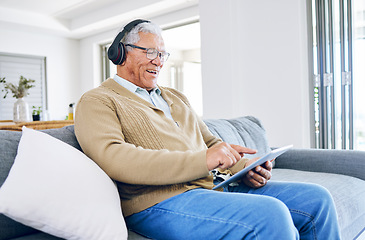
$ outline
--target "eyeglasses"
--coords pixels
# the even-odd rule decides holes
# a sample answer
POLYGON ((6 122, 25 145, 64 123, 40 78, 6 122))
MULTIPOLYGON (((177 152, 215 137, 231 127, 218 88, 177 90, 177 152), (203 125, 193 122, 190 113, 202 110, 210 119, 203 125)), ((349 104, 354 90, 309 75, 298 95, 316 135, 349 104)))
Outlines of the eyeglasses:
POLYGON ((153 60, 157 58, 158 57, 160 58, 161 62, 163 62, 167 61, 169 56, 170 56, 170 53, 166 52, 161 52, 156 49, 152 48, 146 48, 138 46, 131 44, 127 44, 124 46, 128 46, 133 48, 140 49, 146 51, 146 57, 151 60, 153 60))

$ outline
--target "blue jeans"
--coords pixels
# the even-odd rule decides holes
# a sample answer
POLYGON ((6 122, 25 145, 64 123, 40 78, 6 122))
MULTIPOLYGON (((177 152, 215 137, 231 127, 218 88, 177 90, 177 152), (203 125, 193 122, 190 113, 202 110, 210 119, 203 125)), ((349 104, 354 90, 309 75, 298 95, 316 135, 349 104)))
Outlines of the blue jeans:
POLYGON ((322 187, 314 184, 300 183, 269 182, 266 186, 258 189, 252 189, 243 184, 233 187, 226 188, 224 192, 202 189, 191 190, 166 200, 139 213, 134 214, 126 218, 128 228, 147 237, 154 239, 187 239, 191 240, 214 239, 236 239, 291 240, 295 239, 338 240, 340 236, 336 212, 332 198, 328 191, 322 187))

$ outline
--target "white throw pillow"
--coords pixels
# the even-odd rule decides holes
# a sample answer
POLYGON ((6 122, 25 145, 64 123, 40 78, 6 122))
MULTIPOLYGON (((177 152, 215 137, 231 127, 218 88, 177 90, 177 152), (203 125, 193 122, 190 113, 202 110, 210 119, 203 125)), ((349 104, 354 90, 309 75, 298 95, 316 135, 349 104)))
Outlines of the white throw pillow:
POLYGON ((127 239, 127 231, 122 213, 118 192, 112 180, 89 158, 75 148, 47 134, 23 127, 22 137, 19 143, 17 156, 6 180, 0 189, 0 212, 9 217, 24 224, 59 237, 69 239, 83 239, 88 240, 97 239, 118 240, 127 239))

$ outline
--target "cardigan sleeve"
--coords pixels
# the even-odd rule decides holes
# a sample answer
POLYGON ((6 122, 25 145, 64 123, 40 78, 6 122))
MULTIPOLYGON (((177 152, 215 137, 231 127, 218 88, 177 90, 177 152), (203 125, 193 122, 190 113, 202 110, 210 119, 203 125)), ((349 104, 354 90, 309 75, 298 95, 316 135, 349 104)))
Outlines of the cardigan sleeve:
POLYGON ((75 120, 75 133, 78 140, 83 151, 101 167, 112 179, 129 184, 148 185, 165 185, 189 182, 198 179, 206 177, 210 174, 206 164, 206 149, 199 151, 169 151, 164 149, 158 150, 145 149, 126 142, 122 131, 115 104, 107 97, 100 97, 97 95, 85 94, 77 104, 75 120))

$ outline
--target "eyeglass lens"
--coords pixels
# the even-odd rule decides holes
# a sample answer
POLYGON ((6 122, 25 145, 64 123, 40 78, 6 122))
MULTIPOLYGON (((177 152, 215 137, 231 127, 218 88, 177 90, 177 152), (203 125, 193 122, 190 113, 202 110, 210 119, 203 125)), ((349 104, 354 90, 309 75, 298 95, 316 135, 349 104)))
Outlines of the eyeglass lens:
POLYGON ((167 60, 169 56, 169 54, 165 52, 159 52, 158 50, 154 49, 148 49, 147 52, 147 58, 151 59, 152 60, 156 59, 158 56, 163 62, 167 61, 167 60))

